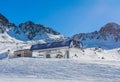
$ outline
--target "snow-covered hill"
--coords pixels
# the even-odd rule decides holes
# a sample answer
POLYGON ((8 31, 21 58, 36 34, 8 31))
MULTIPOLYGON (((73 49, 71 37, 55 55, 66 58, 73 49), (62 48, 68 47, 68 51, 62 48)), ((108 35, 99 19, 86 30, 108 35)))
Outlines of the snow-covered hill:
POLYGON ((120 60, 120 48, 112 49, 111 50, 107 50, 100 48, 87 48, 83 50, 78 57, 79 57, 80 61, 81 59, 84 60, 82 59, 89 60, 118 60, 116 61, 120 60))
POLYGON ((8 55, 8 51, 12 52, 11 53, 12 56, 14 54, 12 53, 16 50, 26 49, 30 49, 31 45, 34 44, 39 43, 43 43, 53 41, 64 39, 65 39, 65 37, 59 33, 53 30, 52 28, 46 27, 40 24, 36 24, 31 21, 30 21, 23 23, 22 23, 17 26, 13 23, 9 22, 7 18, 1 14, 0 15, 0 59, 6 58, 8 55))
POLYGON ((120 64, 119 66, 120 60, 120 26, 117 24, 113 23, 109 23, 103 27, 98 31, 90 33, 85 34, 85 33, 75 35, 74 38, 79 40, 83 42, 83 46, 86 47, 93 47, 91 48, 83 48, 77 56, 73 57, 70 59, 53 59, 55 58, 50 59, 30 58, 12 58, 14 50, 18 50, 25 49, 30 49, 31 45, 33 44, 40 43, 44 43, 47 41, 54 41, 62 39, 65 39, 65 37, 59 33, 48 27, 46 27, 40 24, 34 24, 33 22, 29 21, 21 24, 17 26, 13 23, 10 23, 4 16, 0 14, 0 82, 120 82, 120 64), (111 50, 106 50, 106 49, 110 49, 111 50), (114 48, 116 49, 111 49, 114 48))
POLYGON ((15 38, 19 40, 25 41, 34 40, 47 40, 45 41, 49 40, 53 40, 62 39, 65 37, 63 35, 59 35, 61 34, 57 32, 52 29, 53 28, 46 27, 40 24, 36 24, 31 21, 27 21, 27 22, 19 24, 19 26, 12 26, 11 29, 10 27, 8 32, 7 32, 10 36, 15 38), (51 35, 56 36, 51 38, 52 37, 48 36, 51 35))
POLYGON ((119 48, 120 46, 120 25, 119 25, 115 23, 109 23, 104 26, 98 31, 93 32, 89 33, 83 33, 77 34, 72 37, 75 39, 77 39, 83 42, 84 47, 101 47, 107 49, 119 48))
POLYGON ((47 59, 31 58, 15 58, 17 59, 0 60, 0 81, 3 82, 120 82, 120 61, 108 61, 92 60, 94 61, 88 60, 62 60, 64 59, 58 60, 54 60, 56 59, 51 60, 47 59))
POLYGON ((64 39, 64 36, 62 35, 58 32, 49 27, 47 27, 41 24, 35 24, 34 22, 30 21, 28 21, 24 23, 18 24, 20 25, 14 25, 16 24, 9 22, 11 21, 7 21, 9 20, 1 14, 0 15, 0 32, 2 33, 7 32, 8 35, 18 40, 24 41, 37 40, 42 40, 40 39, 47 41, 55 40, 64 39))
POLYGON ((14 38, 13 38, 6 33, 0 33, 0 42, 3 43, 8 43, 19 42, 23 42, 18 40, 17 40, 14 38))
POLYGON ((4 36, 5 38, 1 38, 1 33, 0 35, 0 41, 1 39, 0 44, 0 60, 6 58, 13 56, 14 51, 17 50, 25 49, 29 49, 31 45, 32 44, 28 42, 28 43, 23 42, 18 40, 14 40, 14 38, 8 37, 7 33, 6 36, 5 35, 5 33, 2 37, 4 36), (8 57, 8 51, 10 51, 10 55, 8 57), (11 39, 10 40, 10 38, 11 38, 11 39))
MULTIPOLYGON (((44 42, 56 41, 65 39, 66 37, 61 34, 58 32, 54 30, 53 29, 40 24, 35 24, 34 22, 30 21, 25 22, 18 25, 18 26, 13 23, 9 22, 8 19, 1 14, 0 15, 0 30, 1 36, 0 34, 1 38, 5 33, 5 37, 7 36, 14 38, 14 40, 17 39, 17 40, 26 41, 30 42, 31 41, 35 43, 35 42, 39 42, 40 43, 41 41, 44 42)), ((104 26, 98 31, 93 32, 89 33, 82 33, 74 35, 73 38, 76 39, 80 40, 83 44, 84 48, 89 47, 101 47, 105 49, 107 49, 120 48, 120 25, 119 25, 115 23, 109 23, 104 26)), ((1 39, 0 41, 8 41, 11 40, 11 38, 8 40, 9 39, 3 40, 1 39)))

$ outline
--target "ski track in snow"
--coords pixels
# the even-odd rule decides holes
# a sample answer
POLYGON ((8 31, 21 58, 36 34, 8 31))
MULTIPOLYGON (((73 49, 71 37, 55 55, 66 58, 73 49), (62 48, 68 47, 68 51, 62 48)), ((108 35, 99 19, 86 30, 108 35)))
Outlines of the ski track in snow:
POLYGON ((18 80, 28 82, 33 82, 34 79, 37 82, 61 82, 59 81, 66 82, 120 82, 120 61, 109 61, 91 60, 69 60, 61 59, 63 60, 55 59, 48 59, 30 58, 18 58, 14 59, 5 59, 0 61, 0 82, 20 82, 16 80, 18 80), (7 81, 10 80, 12 81, 7 81))

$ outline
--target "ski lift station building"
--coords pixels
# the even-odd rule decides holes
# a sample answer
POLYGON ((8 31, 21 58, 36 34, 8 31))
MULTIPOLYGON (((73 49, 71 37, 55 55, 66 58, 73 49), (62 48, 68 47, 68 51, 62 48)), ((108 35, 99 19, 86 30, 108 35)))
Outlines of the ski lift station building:
POLYGON ((82 46, 81 42, 76 40, 71 39, 69 40, 65 40, 53 42, 41 44, 36 44, 31 46, 30 50, 32 51, 32 55, 33 57, 48 58, 71 58, 75 56, 75 57, 79 57, 80 55, 81 50, 82 46))

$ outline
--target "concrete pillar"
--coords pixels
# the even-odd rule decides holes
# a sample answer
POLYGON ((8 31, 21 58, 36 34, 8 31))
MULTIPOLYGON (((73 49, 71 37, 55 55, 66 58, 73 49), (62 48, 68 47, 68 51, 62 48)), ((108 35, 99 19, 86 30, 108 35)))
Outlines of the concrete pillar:
POLYGON ((66 53, 67 59, 69 59, 69 50, 67 50, 66 53))

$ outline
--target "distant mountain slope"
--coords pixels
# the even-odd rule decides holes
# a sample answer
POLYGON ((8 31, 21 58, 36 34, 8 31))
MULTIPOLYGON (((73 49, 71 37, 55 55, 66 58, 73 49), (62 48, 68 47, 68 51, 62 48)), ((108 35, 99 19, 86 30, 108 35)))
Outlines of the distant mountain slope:
POLYGON ((48 40, 52 40, 61 39, 65 37, 63 35, 59 35, 61 34, 57 32, 52 29, 53 28, 46 27, 40 24, 36 24, 31 21, 27 21, 27 22, 19 24, 19 26, 11 26, 11 28, 9 28, 8 34, 11 36, 16 38, 17 39, 24 41, 35 40, 42 40, 40 39, 48 40), (52 38, 48 35, 51 35, 56 36, 53 38, 52 38), (56 37, 57 36, 57 39, 56 37))
POLYGON ((104 26, 98 31, 93 32, 89 33, 83 33, 77 34, 72 37, 75 39, 77 39, 83 42, 84 47, 99 47, 97 46, 102 47, 108 49, 110 49, 120 47, 120 25, 119 25, 115 23, 109 23, 104 26))
POLYGON ((5 24, 9 23, 8 19, 6 18, 0 13, 0 24, 3 25, 7 25, 5 24))
MULTIPOLYGON (((12 42, 19 40, 24 41, 33 41, 35 42, 40 40, 47 42, 59 40, 67 38, 66 37, 62 35, 58 32, 49 27, 47 27, 41 24, 35 24, 34 22, 30 21, 25 22, 18 25, 14 25, 16 24, 10 22, 6 17, 1 14, 0 15, 0 41, 2 42, 6 41, 4 42, 11 41, 9 42, 13 41, 12 42), (8 38, 5 38, 6 37, 8 38)), ((100 47, 108 49, 116 48, 120 47, 120 25, 119 25, 115 23, 109 23, 104 26, 98 31, 93 32, 89 33, 82 33, 74 35, 73 38, 78 40, 82 41, 84 47, 100 47)))
POLYGON ((64 36, 62 35, 58 32, 49 27, 45 27, 45 26, 40 24, 36 24, 31 21, 28 21, 24 23, 19 24, 18 26, 13 23, 9 22, 7 18, 5 18, 1 13, 0 15, 0 29, 1 33, 7 32, 10 36, 15 38, 16 39, 24 41, 36 40, 40 40, 42 39, 47 41, 52 40, 64 39, 64 36))

